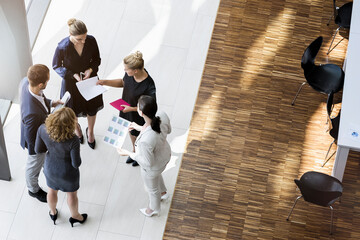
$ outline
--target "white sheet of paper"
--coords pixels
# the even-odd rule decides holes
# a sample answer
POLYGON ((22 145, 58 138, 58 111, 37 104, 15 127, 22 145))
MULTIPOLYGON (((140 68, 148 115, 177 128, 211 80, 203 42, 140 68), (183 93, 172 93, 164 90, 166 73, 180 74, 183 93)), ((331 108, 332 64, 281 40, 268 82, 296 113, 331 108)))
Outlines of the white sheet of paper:
POLYGON ((54 112, 59 109, 65 106, 70 99, 71 98, 71 94, 67 91, 66 91, 61 100, 64 104, 60 104, 55 107, 52 112, 54 112))
POLYGON ((79 91, 84 98, 88 101, 93 98, 105 92, 107 89, 100 85, 96 85, 97 80, 98 82, 98 77, 96 76, 91 78, 75 83, 79 91))
POLYGON ((104 135, 104 137, 103 141, 106 143, 111 145, 115 147, 122 147, 123 144, 125 140, 128 133, 128 128, 130 124, 130 122, 123 118, 113 115, 109 123, 108 127, 104 135))

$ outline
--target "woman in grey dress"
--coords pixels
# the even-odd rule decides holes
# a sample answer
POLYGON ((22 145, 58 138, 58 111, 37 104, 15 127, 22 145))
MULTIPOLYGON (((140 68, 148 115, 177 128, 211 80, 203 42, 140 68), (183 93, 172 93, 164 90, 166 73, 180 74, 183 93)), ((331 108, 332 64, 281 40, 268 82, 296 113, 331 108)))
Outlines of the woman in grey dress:
POLYGON ((87 214, 80 214, 78 211, 78 202, 77 191, 79 188, 79 167, 81 163, 80 152, 80 145, 78 137, 75 134, 75 129, 77 122, 76 115, 72 109, 64 107, 49 115, 45 121, 45 123, 40 126, 37 132, 37 136, 35 146, 35 151, 38 153, 47 152, 46 154, 44 166, 44 173, 49 190, 47 196, 47 201, 50 209, 49 214, 55 225, 58 213, 56 206, 58 199, 57 194, 59 189, 60 190, 67 193, 67 201, 71 214, 69 221, 72 226, 75 222, 84 223, 87 218, 87 214))

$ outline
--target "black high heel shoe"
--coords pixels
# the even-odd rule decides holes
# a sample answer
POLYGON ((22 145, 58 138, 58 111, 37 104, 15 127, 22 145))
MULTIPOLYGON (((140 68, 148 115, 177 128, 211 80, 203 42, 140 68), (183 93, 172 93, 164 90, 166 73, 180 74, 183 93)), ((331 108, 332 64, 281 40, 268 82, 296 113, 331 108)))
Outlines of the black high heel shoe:
POLYGON ((56 221, 58 216, 58 211, 56 208, 56 212, 53 216, 51 213, 51 211, 49 211, 49 215, 52 220, 53 220, 54 224, 55 225, 56 225, 56 221))
POLYGON ((83 144, 84 140, 84 136, 81 136, 79 139, 80 144, 83 144))
POLYGON ((78 222, 78 223, 82 224, 87 220, 87 216, 89 216, 85 213, 80 215, 84 216, 83 217, 83 220, 81 221, 77 219, 70 217, 69 220, 70 223, 73 228, 73 224, 78 222))
POLYGON ((80 131, 82 135, 83 136, 79 137, 79 140, 80 144, 83 144, 84 139, 84 135, 82 134, 82 130, 80 125, 78 122, 77 124, 80 129, 80 131))
MULTIPOLYGON (((95 138, 94 140, 91 144, 87 139, 88 144, 90 147, 90 148, 94 149, 95 147, 95 138)), ((86 128, 86 134, 88 140, 88 128, 86 128)))

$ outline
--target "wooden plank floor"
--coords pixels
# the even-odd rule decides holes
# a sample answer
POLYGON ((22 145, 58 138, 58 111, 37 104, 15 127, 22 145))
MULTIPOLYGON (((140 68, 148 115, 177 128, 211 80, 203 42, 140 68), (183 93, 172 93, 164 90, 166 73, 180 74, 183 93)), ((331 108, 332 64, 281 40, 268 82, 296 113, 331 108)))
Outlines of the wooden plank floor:
MULTIPOLYGON (((295 199, 300 194, 293 181, 307 171, 314 170, 330 174, 333 164, 334 158, 322 169, 321 165, 332 139, 327 132, 325 103, 327 97, 315 91, 308 86, 304 87, 298 98, 295 107, 290 104, 299 86, 305 80, 299 63, 304 50, 316 37, 321 35, 325 38, 316 63, 334 63, 341 66, 344 60, 348 40, 342 41, 329 56, 325 55, 336 27, 333 20, 329 26, 325 25, 332 13, 332 0, 314 0, 310 1, 284 0, 273 1, 265 0, 221 0, 200 88, 193 116, 189 135, 164 236, 165 239, 360 239, 360 164, 360 153, 350 152, 343 182, 344 188, 342 203, 335 203, 334 227, 334 236, 329 236, 330 210, 300 201, 294 211, 290 223, 285 220, 295 199)), ((340 103, 341 92, 335 96, 340 103)))

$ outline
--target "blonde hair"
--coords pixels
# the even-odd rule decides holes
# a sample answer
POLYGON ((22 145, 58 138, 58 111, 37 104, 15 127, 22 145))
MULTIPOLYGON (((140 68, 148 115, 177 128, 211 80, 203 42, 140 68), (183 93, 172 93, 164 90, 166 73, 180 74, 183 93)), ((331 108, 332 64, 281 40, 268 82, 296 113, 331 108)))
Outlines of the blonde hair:
POLYGON ((140 51, 136 51, 136 52, 129 55, 123 59, 125 65, 129 68, 133 70, 137 69, 141 69, 140 70, 144 68, 144 61, 142 57, 142 53, 140 51))
POLYGON ((85 34, 87 33, 87 29, 85 24, 80 20, 74 18, 70 18, 67 23, 69 27, 69 31, 70 35, 75 36, 85 34))
POLYGON ((74 112, 71 108, 65 107, 63 107, 48 116, 45 121, 46 130, 49 135, 51 139, 57 142, 63 142, 70 139, 75 136, 74 130, 75 132, 76 120, 76 116, 74 112))
POLYGON ((40 64, 36 64, 34 65, 29 67, 28 71, 27 72, 27 76, 30 86, 34 87, 37 86, 42 83, 45 84, 49 79, 49 69, 46 65, 40 64))

